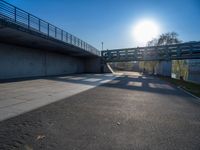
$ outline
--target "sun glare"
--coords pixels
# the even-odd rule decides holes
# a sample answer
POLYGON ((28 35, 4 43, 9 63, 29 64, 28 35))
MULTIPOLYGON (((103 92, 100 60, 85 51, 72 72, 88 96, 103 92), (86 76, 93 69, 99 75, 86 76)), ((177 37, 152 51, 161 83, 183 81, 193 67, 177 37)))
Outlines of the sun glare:
POLYGON ((134 26, 133 31, 134 40, 140 44, 146 44, 146 43, 154 38, 155 38, 160 34, 160 30, 158 24, 156 22, 149 20, 143 20, 139 22, 134 26))

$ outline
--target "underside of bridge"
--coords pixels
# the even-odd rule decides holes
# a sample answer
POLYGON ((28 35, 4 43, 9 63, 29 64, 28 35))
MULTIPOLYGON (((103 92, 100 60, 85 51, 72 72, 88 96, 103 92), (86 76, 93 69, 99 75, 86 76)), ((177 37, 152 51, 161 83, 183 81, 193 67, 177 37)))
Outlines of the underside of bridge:
POLYGON ((0 1, 0 69, 0 79, 4 79, 42 76, 61 75, 79 73, 100 73, 101 69, 101 62, 100 51, 99 51, 87 43, 72 35, 30 14, 7 3, 3 1, 0 1))
POLYGON ((102 51, 101 52, 92 46, 78 38, 49 23, 14 6, 4 1, 0 1, 0 74, 0 79, 24 77, 40 76, 59 75, 77 73, 98 73, 106 71, 110 71, 106 63, 111 62, 138 61, 168 61, 180 59, 200 59, 200 42, 191 42, 171 45, 147 47, 128 48, 122 49, 117 49, 102 51))
POLYGON ((41 76, 60 75, 78 73, 100 73, 100 56, 91 53, 83 50, 74 46, 60 42, 56 40, 53 40, 46 38, 38 36, 19 30, 14 29, 9 26, 1 25, 0 30, 0 79, 17 78, 26 77, 41 76))

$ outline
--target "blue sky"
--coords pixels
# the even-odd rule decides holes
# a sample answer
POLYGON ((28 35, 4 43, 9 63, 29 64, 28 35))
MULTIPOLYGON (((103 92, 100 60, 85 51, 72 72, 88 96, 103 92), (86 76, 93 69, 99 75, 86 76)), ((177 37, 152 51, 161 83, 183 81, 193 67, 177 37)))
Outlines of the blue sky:
POLYGON ((153 20, 159 24, 161 32, 162 33, 174 31, 178 33, 181 40, 185 41, 200 41, 200 0, 6 0, 6 1, 43 19, 53 24, 78 37, 99 49, 101 49, 101 42, 104 41, 104 48, 108 49, 130 47, 142 46, 137 43, 132 35, 132 28, 141 20, 148 19, 153 20))

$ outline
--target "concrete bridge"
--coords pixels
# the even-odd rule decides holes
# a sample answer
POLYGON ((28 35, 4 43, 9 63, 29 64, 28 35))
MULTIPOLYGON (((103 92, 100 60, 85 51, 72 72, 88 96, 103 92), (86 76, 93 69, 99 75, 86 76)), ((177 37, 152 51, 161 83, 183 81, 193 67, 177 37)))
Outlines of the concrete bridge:
POLYGON ((171 60, 190 59, 200 59, 200 42, 188 42, 186 43, 176 44, 161 46, 141 47, 134 48, 116 49, 104 51, 100 52, 102 53, 102 58, 104 61, 105 62, 113 62, 132 61, 166 61, 171 60))
POLYGON ((0 79, 6 79, 11 78, 41 76, 59 75, 77 73, 97 73, 104 72, 108 69, 105 64, 108 62, 131 61, 158 60, 162 61, 178 59, 200 59, 200 42, 192 42, 163 46, 143 47, 110 50, 104 51, 100 51, 77 37, 45 21, 4 1, 0 1, 0 69, 0 79))
POLYGON ((55 26, 8 3, 4 1, 0 1, 0 69, 0 79, 26 77, 39 76, 58 75, 76 73, 96 73, 100 72, 100 51, 95 48, 86 42, 71 34, 55 26))
POLYGON ((150 76, 138 73, 126 72, 115 74, 89 74, 63 75, 74 73, 83 73, 87 72, 96 73, 100 72, 107 62, 124 61, 161 60, 161 61, 177 59, 189 59, 200 58, 200 42, 186 43, 181 44, 156 47, 150 47, 123 49, 104 51, 101 52, 82 40, 56 27, 51 24, 5 2, 0 0, 0 79, 18 78, 25 77, 59 75, 64 76, 43 77, 36 80, 27 80, 21 79, 16 82, 0 82, 0 149, 4 150, 11 149, 32 149, 42 150, 46 149, 51 150, 76 149, 93 150, 112 149, 116 150, 127 149, 150 149, 148 150, 185 149, 196 150, 200 148, 200 99, 180 87, 175 86, 154 76, 150 76))

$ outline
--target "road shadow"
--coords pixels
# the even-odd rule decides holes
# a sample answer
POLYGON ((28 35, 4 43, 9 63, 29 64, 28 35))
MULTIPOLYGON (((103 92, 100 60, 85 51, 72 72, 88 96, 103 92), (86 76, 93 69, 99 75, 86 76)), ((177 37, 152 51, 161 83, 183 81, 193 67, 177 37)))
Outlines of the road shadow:
MULTIPOLYGON (((17 82, 35 80, 40 80, 40 79, 44 80, 48 80, 58 82, 63 82, 77 84, 81 84, 85 85, 94 86, 100 85, 101 87, 108 88, 117 88, 129 90, 148 92, 161 94, 170 95, 178 95, 181 93, 177 93, 177 88, 169 83, 165 81, 163 81, 156 77, 148 75, 144 75, 137 73, 136 74, 132 73, 124 73, 120 75, 114 75, 117 78, 113 79, 113 74, 75 74, 58 76, 40 77, 36 77, 17 79, 4 80, 4 81, 0 83, 6 83, 17 82)), ((183 96, 187 96, 189 95, 185 95, 183 96)))
MULTIPOLYGON (((69 76, 63 77, 58 77, 48 78, 48 80, 52 80, 62 82, 72 83, 79 84, 92 85, 96 85, 102 83, 100 86, 106 88, 117 88, 129 90, 148 92, 161 94, 170 95, 181 95, 175 86, 165 81, 161 80, 157 77, 148 75, 136 74, 137 75, 131 74, 125 74, 127 73, 124 74, 116 77, 116 78, 109 82, 105 83, 103 83, 105 81, 112 78, 112 75, 110 74, 94 74, 92 75, 88 74, 85 76, 77 75, 74 77, 70 78, 69 76)), ((183 96, 188 96, 187 94, 183 96)))

